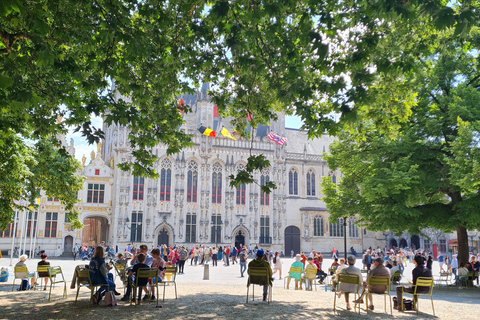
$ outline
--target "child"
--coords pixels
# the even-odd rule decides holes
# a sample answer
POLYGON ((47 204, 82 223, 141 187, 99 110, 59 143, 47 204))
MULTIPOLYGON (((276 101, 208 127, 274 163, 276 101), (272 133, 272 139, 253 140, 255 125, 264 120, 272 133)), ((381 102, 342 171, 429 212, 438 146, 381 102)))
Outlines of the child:
MULTIPOLYGON (((130 277, 135 274, 136 275, 139 269, 150 269, 149 266, 144 263, 146 258, 145 254, 141 253, 137 254, 137 259, 138 263, 134 265, 128 275, 130 277)), ((148 278, 142 278, 140 279, 136 279, 138 280, 137 284, 139 285, 137 286, 143 286, 145 292, 147 293, 146 284, 147 286, 148 278)), ((137 302, 139 306, 141 302, 142 290, 139 290, 137 302)), ((133 299, 135 299, 135 296, 133 296, 133 299)))

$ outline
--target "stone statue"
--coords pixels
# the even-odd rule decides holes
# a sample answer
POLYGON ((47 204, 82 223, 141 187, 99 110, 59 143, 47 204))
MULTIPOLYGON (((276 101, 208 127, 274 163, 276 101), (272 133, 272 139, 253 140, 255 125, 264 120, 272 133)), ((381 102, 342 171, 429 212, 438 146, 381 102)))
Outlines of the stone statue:
POLYGON ((102 142, 98 142, 97 145, 97 152, 100 153, 102 144, 102 142))
POLYGON ((58 125, 59 124, 60 124, 63 118, 61 115, 57 115, 57 121, 56 119, 58 125))
POLYGON ((95 152, 93 151, 91 151, 91 160, 93 161, 95 157, 95 152))
POLYGON ((114 167, 114 160, 113 155, 110 159, 110 168, 113 169, 114 167))
POLYGON ((85 166, 86 157, 84 153, 83 155, 82 160, 82 166, 85 166))

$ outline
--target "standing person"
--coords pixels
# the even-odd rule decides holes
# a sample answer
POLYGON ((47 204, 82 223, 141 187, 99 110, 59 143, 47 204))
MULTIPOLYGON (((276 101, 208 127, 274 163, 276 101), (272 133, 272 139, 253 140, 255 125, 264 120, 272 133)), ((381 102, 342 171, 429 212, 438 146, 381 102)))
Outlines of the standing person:
MULTIPOLYGON (((41 261, 39 261, 37 265, 40 266, 48 266, 51 264, 47 261, 47 255, 45 252, 41 254, 41 261)), ((44 277, 44 279, 45 285, 43 290, 46 290, 46 287, 48 283, 49 278, 47 277, 49 276, 48 272, 39 272, 38 276, 40 277, 44 277)))
POLYGON ((332 252, 332 259, 338 258, 337 254, 337 250, 333 247, 332 252))
POLYGON ((294 251, 292 248, 291 253, 291 257, 292 259, 294 255, 294 251))
POLYGON ((244 272, 246 271, 246 267, 247 257, 246 248, 242 248, 244 249, 239 253, 239 257, 240 269, 241 277, 244 277, 244 272))
POLYGON ((234 265, 236 261, 237 252, 238 252, 236 247, 234 246, 232 246, 231 255, 232 261, 232 265, 234 265))
POLYGON ((187 254, 188 254, 184 246, 182 246, 179 252, 179 274, 184 274, 184 266, 187 258, 187 254))
POLYGON ((444 263, 446 270, 444 271, 449 272, 451 268, 451 261, 448 255, 445 258, 444 263))
MULTIPOLYGON (((410 281, 411 287, 397 286, 396 289, 397 297, 397 301, 400 302, 396 310, 403 311, 403 303, 400 303, 403 301, 403 292, 411 293, 415 292, 416 282, 419 277, 425 277, 432 278, 432 272, 428 269, 424 267, 425 261, 424 257, 417 255, 414 258, 415 269, 413 269, 412 274, 413 281, 410 281)), ((423 293, 428 292, 430 288, 428 287, 418 287, 417 292, 423 293)), ((416 306, 417 302, 414 295, 414 303, 416 306)))
MULTIPOLYGON (((249 270, 253 267, 263 267, 267 269, 268 274, 266 278, 262 278, 258 279, 257 278, 253 276, 248 279, 249 285, 251 280, 252 281, 257 284, 263 285, 263 301, 266 301, 268 293, 268 285, 272 286, 272 271, 269 263, 263 259, 264 251, 260 249, 256 251, 256 259, 253 259, 248 265, 249 270)), ((249 271, 246 272, 249 273, 249 271)))
POLYGON ((282 278, 282 263, 280 258, 280 254, 277 250, 277 252, 275 252, 275 255, 273 259, 274 266, 274 270, 272 275, 272 277, 274 273, 275 275, 278 270, 279 274, 279 280, 283 279, 282 278))
POLYGON ((200 251, 198 245, 196 245, 194 251, 195 263, 195 265, 196 267, 199 260, 200 255, 200 251))
POLYGON ((323 260, 323 256, 321 252, 319 251, 317 254, 318 260, 318 264, 320 269, 322 269, 323 260))
POLYGON ((458 264, 457 255, 453 255, 452 264, 451 263, 452 272, 455 278, 456 281, 457 279, 457 274, 458 264))
POLYGON ((74 257, 74 261, 75 261, 79 253, 79 248, 77 243, 76 243, 73 250, 74 257))
POLYGON ((365 253, 364 259, 366 266, 367 270, 370 270, 372 263, 372 258, 370 254, 370 250, 367 250, 366 255, 365 253))
POLYGON ((221 245, 218 249, 218 260, 222 261, 223 259, 223 249, 221 245))
POLYGON ((212 250, 212 266, 217 266, 218 255, 218 251, 216 247, 215 246, 212 250))
MULTIPOLYGON (((440 255, 438 257, 438 261, 440 269, 440 272, 444 272, 444 264, 443 266, 444 261, 444 257, 442 253, 440 253, 440 255)), ((431 268, 430 269, 431 271, 431 268)))
POLYGON ((114 291, 117 296, 115 283, 113 281, 113 275, 107 271, 112 268, 105 264, 104 255, 104 247, 100 245, 95 248, 93 256, 89 264, 89 270, 90 277, 92 284, 107 284, 109 287, 100 287, 97 291, 92 298, 92 303, 97 304, 99 303, 103 296, 105 291, 114 291))
POLYGON ((229 266, 230 252, 230 248, 231 247, 227 246, 226 245, 224 254, 225 256, 225 262, 227 262, 223 265, 229 266))
POLYGON ((433 259, 431 255, 429 255, 427 261, 426 268, 430 270, 431 272, 432 270, 433 259))

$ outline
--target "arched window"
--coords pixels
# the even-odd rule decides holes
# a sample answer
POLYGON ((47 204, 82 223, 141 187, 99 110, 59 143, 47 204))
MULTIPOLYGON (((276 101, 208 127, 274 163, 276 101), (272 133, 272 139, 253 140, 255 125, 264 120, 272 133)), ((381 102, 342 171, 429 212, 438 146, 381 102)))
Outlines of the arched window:
POLYGON ((212 181, 212 203, 221 203, 222 187, 222 167, 220 163, 216 162, 213 166, 212 181))
MULTIPOLYGON (((236 204, 239 205, 245 205, 246 187, 245 182, 237 187, 236 196, 236 204)), ((237 167, 237 173, 240 171, 245 169, 245 167, 243 164, 239 164, 237 167)))
POLYGON ((306 176, 307 190, 307 196, 314 196, 316 195, 315 184, 315 171, 314 173, 313 169, 309 169, 306 176))
POLYGON ((187 202, 197 202, 197 196, 198 170, 198 166, 196 162, 192 160, 193 161, 190 161, 188 165, 187 180, 187 202))
POLYGON ((298 173, 296 169, 295 168, 291 168, 291 169, 289 172, 289 194, 292 195, 298 195, 298 173))
POLYGON ((330 237, 342 237, 344 236, 343 227, 343 220, 342 218, 338 218, 337 223, 332 224, 331 222, 329 226, 330 233, 330 237))
POLYGON ((324 224, 323 217, 321 216, 315 216, 314 219, 314 236, 324 236, 324 224))
MULTIPOLYGON (((268 206, 269 204, 269 194, 263 191, 261 191, 260 194, 260 204, 263 205, 268 206)), ((269 178, 268 171, 264 171, 266 172, 262 172, 262 174, 260 178, 260 185, 262 186, 264 186, 269 182, 269 178)))
POLYGON ((357 220, 356 218, 350 218, 349 221, 349 237, 352 238, 358 238, 359 236, 358 232, 358 228, 355 224, 357 220))
POLYGON ((171 185, 171 172, 172 174, 171 167, 172 163, 171 162, 168 158, 166 158, 161 161, 160 183, 160 201, 170 201, 171 185))

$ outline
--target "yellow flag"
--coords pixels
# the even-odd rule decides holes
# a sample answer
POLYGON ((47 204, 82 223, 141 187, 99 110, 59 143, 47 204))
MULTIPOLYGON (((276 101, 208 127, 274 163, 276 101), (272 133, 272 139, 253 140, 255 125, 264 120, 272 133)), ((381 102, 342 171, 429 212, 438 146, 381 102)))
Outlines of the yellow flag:
POLYGON ((221 131, 221 134, 226 137, 231 139, 236 140, 235 138, 230 131, 225 128, 224 127, 221 131))

